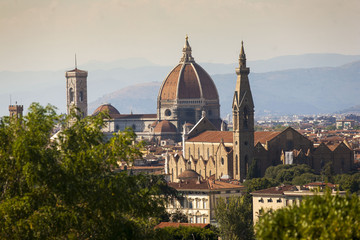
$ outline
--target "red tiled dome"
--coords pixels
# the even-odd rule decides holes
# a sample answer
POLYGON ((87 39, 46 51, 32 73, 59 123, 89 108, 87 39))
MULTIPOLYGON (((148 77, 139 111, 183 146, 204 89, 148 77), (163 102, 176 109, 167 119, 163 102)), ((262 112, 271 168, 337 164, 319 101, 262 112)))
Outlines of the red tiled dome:
POLYGON ((214 100, 218 99, 218 93, 215 85, 213 81, 209 75, 201 66, 196 63, 191 55, 191 48, 189 44, 187 38, 185 45, 183 49, 183 56, 180 61, 180 62, 169 74, 163 82, 159 92, 159 99, 162 100, 188 99, 197 98, 202 98, 208 100, 214 100))
POLYGON ((114 107, 110 104, 104 104, 100 106, 93 112, 93 114, 94 116, 100 113, 101 112, 107 112, 110 116, 112 118, 116 118, 119 114, 120 116, 120 112, 114 107))
POLYGON ((154 132, 157 133, 176 133, 177 131, 176 127, 175 126, 175 125, 170 122, 166 120, 163 120, 158 123, 154 129, 154 132))

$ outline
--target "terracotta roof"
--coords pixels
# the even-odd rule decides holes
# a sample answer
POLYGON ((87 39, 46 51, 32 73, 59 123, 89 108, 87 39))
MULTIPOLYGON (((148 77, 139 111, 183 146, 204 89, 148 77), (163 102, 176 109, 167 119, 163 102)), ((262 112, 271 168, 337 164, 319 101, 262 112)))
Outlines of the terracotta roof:
POLYGON ((168 183, 169 186, 174 188, 178 190, 211 190, 232 189, 236 189, 238 190, 246 188, 242 185, 220 181, 209 180, 209 179, 204 181, 200 181, 193 179, 189 179, 189 180, 176 183, 177 182, 172 182, 168 183))
POLYGON ((101 112, 107 112, 111 118, 116 118, 119 114, 120 116, 120 112, 114 107, 110 104, 104 104, 100 106, 93 112, 93 114, 94 116, 100 113, 101 112))
POLYGON ((284 195, 282 194, 286 191, 290 191, 294 189, 294 186, 290 185, 285 186, 273 187, 256 191, 255 191, 250 194, 269 194, 284 195))
POLYGON ((278 131, 256 131, 258 132, 254 132, 254 144, 255 144, 259 142, 263 144, 277 136, 282 132, 278 131))
POLYGON ((184 180, 189 179, 193 179, 197 180, 200 175, 195 171, 191 169, 188 169, 184 171, 178 176, 178 179, 184 180))
POLYGON ((328 144, 330 145, 325 145, 332 151, 333 151, 340 145, 338 144, 330 144, 332 145, 328 144))
MULTIPOLYGON (((187 142, 221 142, 221 139, 223 139, 225 144, 226 143, 233 143, 233 132, 231 131, 205 131, 194 137, 187 140, 187 142)), ((263 132, 254 132, 254 144, 260 142, 265 145, 266 141, 268 141, 279 135, 282 132, 276 132, 274 131, 270 132, 265 131, 263 132)))
POLYGON ((175 125, 170 122, 166 120, 163 120, 158 123, 154 129, 154 132, 157 133, 176 133, 177 131, 176 127, 175 126, 175 125))
POLYGON ((233 132, 229 131, 205 131, 194 137, 187 140, 187 142, 214 142, 219 143, 223 138, 224 143, 232 143, 233 141, 233 132))
POLYGON ((214 100, 219 99, 217 90, 215 85, 209 74, 199 65, 193 61, 187 63, 182 62, 175 67, 169 74, 163 82, 159 92, 159 96, 161 100, 166 100, 202 98, 210 100, 214 100))
POLYGON ((181 223, 165 222, 161 222, 157 226, 153 227, 156 229, 158 228, 173 227, 178 228, 179 226, 188 227, 194 227, 205 228, 210 226, 210 224, 194 223, 181 223))

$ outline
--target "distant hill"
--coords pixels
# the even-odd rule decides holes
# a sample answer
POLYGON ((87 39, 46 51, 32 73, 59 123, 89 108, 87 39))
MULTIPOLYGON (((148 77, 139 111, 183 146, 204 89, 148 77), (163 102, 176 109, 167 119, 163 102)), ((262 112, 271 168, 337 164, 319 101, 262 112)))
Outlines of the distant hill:
MULTIPOLYGON (((330 113, 351 106, 360 101, 360 61, 344 65, 340 67, 315 68, 307 69, 297 69, 282 71, 263 73, 250 73, 250 82, 254 98, 256 115, 264 115, 273 114, 277 115, 292 114, 330 113)), ((161 82, 153 82, 151 83, 134 85, 104 96, 104 97, 91 104, 92 110, 101 103, 108 102, 112 103, 120 112, 129 113, 132 106, 134 113, 156 113, 156 99, 161 82)), ((219 91, 222 116, 231 113, 231 105, 236 78, 236 74, 219 74, 212 76, 219 91)))
MULTIPOLYGON (((288 113, 307 113, 337 111, 356 105, 359 99, 353 94, 359 83, 359 76, 358 71, 353 60, 360 60, 360 56, 351 56, 335 54, 308 54, 297 56, 286 56, 260 61, 249 61, 248 65, 251 69, 251 84, 254 94, 257 115, 267 112, 283 114, 288 113)), ((91 62, 80 66, 79 68, 89 71, 88 84, 88 99, 91 109, 107 99, 107 102, 115 101, 120 112, 130 112, 131 105, 134 112, 156 113, 156 97, 160 84, 166 76, 176 64, 176 60, 172 66, 158 66, 146 60, 134 58, 109 62, 91 62), (148 100, 139 103, 135 102, 138 98, 132 96, 148 96, 148 100), (133 88, 137 89, 132 95, 123 99, 120 95, 124 96, 133 88), (109 98, 109 93, 117 92, 120 88, 118 97, 109 98)), ((1 71, 0 76, 1 85, 0 92, 0 116, 8 114, 8 108, 11 94, 12 104, 16 101, 27 109, 30 103, 36 101, 44 105, 50 103, 58 107, 60 112, 65 112, 66 108, 65 75, 65 69, 57 71, 17 72, 1 71)), ((232 93, 236 79, 235 70, 237 62, 233 64, 199 63, 212 76, 218 87, 221 101, 223 116, 230 111, 227 106, 231 106, 232 93)))

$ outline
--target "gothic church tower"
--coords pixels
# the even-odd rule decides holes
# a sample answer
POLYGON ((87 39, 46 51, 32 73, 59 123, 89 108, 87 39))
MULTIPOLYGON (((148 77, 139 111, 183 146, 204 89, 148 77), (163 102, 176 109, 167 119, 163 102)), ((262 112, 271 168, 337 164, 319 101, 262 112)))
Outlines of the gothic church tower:
POLYGON ((87 71, 84 71, 77 68, 76 63, 75 64, 75 69, 66 72, 66 82, 67 104, 67 114, 70 114, 71 108, 76 107, 79 111, 78 113, 83 117, 87 116, 88 112, 87 111, 88 106, 87 105, 87 78, 88 74, 87 71))
POLYGON ((248 77, 250 70, 246 65, 246 57, 242 41, 241 51, 239 58, 239 68, 236 69, 237 79, 232 108, 233 110, 233 178, 243 180, 245 179, 250 165, 254 156, 253 152, 254 146, 254 105, 251 91, 248 77))

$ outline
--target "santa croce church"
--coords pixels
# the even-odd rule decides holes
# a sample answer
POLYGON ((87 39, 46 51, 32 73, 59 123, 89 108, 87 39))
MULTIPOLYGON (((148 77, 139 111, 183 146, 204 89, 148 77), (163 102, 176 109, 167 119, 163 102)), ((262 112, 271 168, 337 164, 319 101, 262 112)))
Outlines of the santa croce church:
MULTIPOLYGON (((161 140, 172 139, 178 142, 182 142, 182 151, 168 156, 165 172, 169 174, 171 181, 178 181, 178 176, 187 169, 193 169, 204 179, 209 177, 235 179, 243 181, 246 177, 252 163, 261 177, 263 176, 267 167, 280 164, 308 164, 318 173, 328 162, 332 163, 336 173, 347 173, 353 168, 353 152, 348 143, 345 141, 335 146, 329 146, 322 144, 316 147, 310 140, 292 128, 288 128, 281 132, 254 132, 254 103, 250 86, 249 76, 250 71, 246 63, 246 56, 243 43, 239 57, 239 66, 236 70, 237 79, 234 83, 234 92, 232 106, 224 106, 232 109, 233 119, 233 131, 227 131, 225 123, 220 119, 220 111, 219 96, 214 82, 208 73, 199 65, 194 60, 188 38, 186 38, 179 64, 174 67, 162 82, 157 99, 157 114, 123 114, 110 104, 103 104, 94 111, 93 116, 103 111, 111 115, 103 132, 110 138, 114 132, 123 130, 127 127, 132 127, 139 138, 159 143, 161 140)), ((88 72, 76 68, 66 73, 67 85, 67 105, 68 113, 73 106, 77 107, 85 116, 87 112, 87 78, 88 72)))

